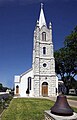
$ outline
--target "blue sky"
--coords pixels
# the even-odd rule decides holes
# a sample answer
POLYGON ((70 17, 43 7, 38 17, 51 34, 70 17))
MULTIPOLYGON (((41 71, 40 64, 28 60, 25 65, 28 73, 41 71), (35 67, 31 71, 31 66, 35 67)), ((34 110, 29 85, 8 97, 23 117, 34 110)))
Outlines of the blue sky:
POLYGON ((4 86, 13 87, 14 85, 14 75, 19 75, 24 72, 30 68, 31 68, 32 61, 32 57, 33 39, 33 33, 36 23, 36 22, 39 17, 40 7, 40 3, 43 2, 44 4, 44 10, 47 24, 47 26, 49 22, 52 22, 53 32, 53 39, 54 49, 56 50, 62 47, 63 47, 63 43, 66 36, 69 35, 74 28, 77 24, 77 0, 0 0, 0 81, 4 86))

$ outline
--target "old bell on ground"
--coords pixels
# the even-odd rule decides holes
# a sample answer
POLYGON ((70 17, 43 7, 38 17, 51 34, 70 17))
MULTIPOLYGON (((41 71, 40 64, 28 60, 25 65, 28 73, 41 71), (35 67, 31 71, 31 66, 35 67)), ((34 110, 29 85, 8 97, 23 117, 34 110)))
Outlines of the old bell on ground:
POLYGON ((63 116, 69 116, 73 115, 74 110, 73 112, 73 110, 69 105, 67 101, 67 100, 66 96, 65 96, 61 94, 62 95, 57 96, 57 99, 53 107, 50 109, 52 114, 63 116))

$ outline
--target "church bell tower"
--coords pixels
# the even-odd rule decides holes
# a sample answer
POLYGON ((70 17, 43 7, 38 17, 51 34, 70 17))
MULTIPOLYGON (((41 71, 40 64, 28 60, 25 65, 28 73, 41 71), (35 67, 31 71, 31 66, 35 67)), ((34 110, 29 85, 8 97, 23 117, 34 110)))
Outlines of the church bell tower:
POLYGON ((36 24, 36 26, 34 32, 34 39, 33 54, 33 61, 32 65, 33 69, 33 75, 34 85, 33 83, 34 89, 34 96, 52 96, 56 95, 56 81, 55 66, 55 62, 53 52, 54 52, 53 49, 52 34, 52 25, 53 24, 49 23, 49 27, 47 27, 47 26, 44 14, 43 5, 41 2, 41 7, 39 19, 36 24))

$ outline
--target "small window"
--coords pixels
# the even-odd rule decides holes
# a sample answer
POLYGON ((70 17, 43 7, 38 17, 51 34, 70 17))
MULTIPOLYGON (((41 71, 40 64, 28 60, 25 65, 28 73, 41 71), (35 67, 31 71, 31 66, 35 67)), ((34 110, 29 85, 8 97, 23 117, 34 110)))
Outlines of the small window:
POLYGON ((46 32, 43 32, 42 35, 42 40, 45 41, 46 41, 46 32))
POLYGON ((46 47, 43 47, 43 54, 46 54, 46 47))

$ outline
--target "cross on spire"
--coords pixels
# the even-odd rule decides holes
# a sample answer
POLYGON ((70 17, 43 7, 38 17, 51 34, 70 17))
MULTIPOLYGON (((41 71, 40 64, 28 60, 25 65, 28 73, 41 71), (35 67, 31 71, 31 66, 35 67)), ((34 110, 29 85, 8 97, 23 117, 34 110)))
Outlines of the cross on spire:
POLYGON ((41 3, 41 9, 43 9, 43 3, 41 3))

